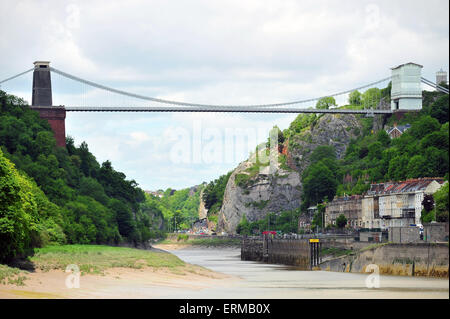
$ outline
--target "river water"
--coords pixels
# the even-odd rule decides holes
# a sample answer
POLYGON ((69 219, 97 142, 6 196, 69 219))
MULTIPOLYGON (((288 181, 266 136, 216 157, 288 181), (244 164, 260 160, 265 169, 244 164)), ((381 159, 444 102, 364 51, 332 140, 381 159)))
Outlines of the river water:
POLYGON ((225 285, 193 291, 187 296, 183 292, 173 294, 170 298, 197 298, 201 299, 216 298, 235 298, 239 299, 260 298, 274 299, 279 298, 349 298, 353 299, 360 298, 449 298, 449 279, 443 279, 397 276, 379 276, 379 288, 366 288, 366 280, 369 275, 354 273, 345 273, 322 271, 307 271, 297 270, 293 267, 240 260, 240 249, 205 249, 195 248, 170 251, 186 262, 198 265, 219 272, 234 276, 225 285))

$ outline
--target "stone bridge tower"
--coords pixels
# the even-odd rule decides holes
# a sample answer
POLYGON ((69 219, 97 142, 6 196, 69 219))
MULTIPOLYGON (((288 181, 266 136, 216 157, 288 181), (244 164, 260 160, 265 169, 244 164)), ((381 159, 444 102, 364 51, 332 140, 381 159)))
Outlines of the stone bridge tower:
POLYGON ((64 106, 53 106, 52 99, 51 73, 49 63, 48 61, 37 61, 33 63, 35 66, 33 74, 32 103, 31 109, 38 111, 41 118, 47 120, 53 131, 56 141, 57 146, 61 147, 65 147, 66 143, 65 138, 65 122, 66 112, 64 106))

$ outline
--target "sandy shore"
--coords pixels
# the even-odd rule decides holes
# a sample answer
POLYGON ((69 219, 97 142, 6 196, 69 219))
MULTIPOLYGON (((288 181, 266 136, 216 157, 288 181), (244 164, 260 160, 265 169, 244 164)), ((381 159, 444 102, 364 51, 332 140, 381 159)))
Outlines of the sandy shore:
MULTIPOLYGON (((123 268, 113 268, 106 270, 104 275, 87 274, 80 277, 80 288, 67 288, 65 283, 68 274, 60 270, 52 270, 45 272, 39 270, 26 274, 25 286, 8 285, 0 284, 0 299, 21 298, 89 298, 118 298, 122 299, 135 298, 171 298, 172 293, 183 291, 188 295, 190 291, 195 292, 207 288, 215 288, 228 286, 239 278, 212 271, 196 265, 186 264, 186 266, 175 269, 165 269, 145 268, 141 269, 123 268)), ((173 249, 181 249, 180 245, 174 245, 173 249)), ((166 250, 167 247, 157 247, 166 250)))

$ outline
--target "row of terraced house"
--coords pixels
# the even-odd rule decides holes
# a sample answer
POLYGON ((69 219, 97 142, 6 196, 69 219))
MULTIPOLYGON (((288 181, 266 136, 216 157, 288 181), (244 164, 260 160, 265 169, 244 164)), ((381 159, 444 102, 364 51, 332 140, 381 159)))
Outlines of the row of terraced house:
POLYGON ((379 229, 386 230, 392 227, 403 227, 415 224, 420 224, 421 213, 423 208, 422 203, 425 194, 432 194, 444 185, 444 178, 420 178, 397 182, 388 182, 376 184, 372 184, 369 190, 363 195, 359 195, 336 197, 331 202, 327 204, 325 212, 325 225, 335 225, 339 215, 343 214, 347 220, 347 227, 357 229, 379 229))

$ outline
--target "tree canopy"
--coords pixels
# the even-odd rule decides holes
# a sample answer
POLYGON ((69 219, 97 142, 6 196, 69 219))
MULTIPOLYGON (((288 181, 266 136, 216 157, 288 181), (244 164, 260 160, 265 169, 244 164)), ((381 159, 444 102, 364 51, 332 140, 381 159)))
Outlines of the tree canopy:
POLYGON ((318 100, 316 104, 316 109, 328 109, 332 106, 337 106, 336 101, 334 97, 323 97, 318 100))
POLYGON ((100 164, 89 150, 88 146, 84 141, 77 147, 72 137, 67 137, 66 148, 57 147, 52 131, 47 121, 41 119, 36 111, 30 109, 23 100, 0 91, 0 146, 3 170, 1 178, 6 187, 0 196, 4 196, 2 214, 8 214, 1 217, 0 235, 2 244, 6 249, 0 258, 8 258, 22 252, 28 247, 41 245, 47 243, 111 243, 130 242, 136 244, 147 240, 152 230, 153 215, 149 215, 141 208, 145 201, 144 193, 134 180, 127 180, 125 174, 115 170, 109 161, 100 164))

